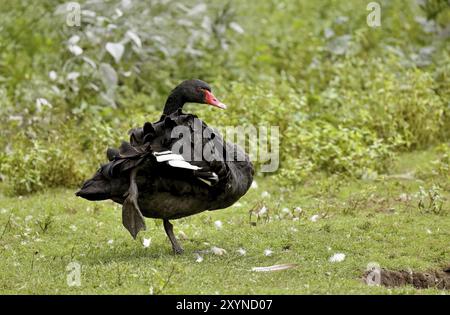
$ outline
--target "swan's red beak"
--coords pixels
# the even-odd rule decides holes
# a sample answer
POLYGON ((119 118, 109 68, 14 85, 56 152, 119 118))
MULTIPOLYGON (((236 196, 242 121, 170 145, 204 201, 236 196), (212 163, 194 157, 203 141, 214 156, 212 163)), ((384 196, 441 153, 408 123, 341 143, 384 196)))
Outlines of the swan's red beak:
POLYGON ((219 101, 210 91, 206 90, 204 90, 205 96, 205 100, 204 98, 205 103, 219 108, 222 109, 226 109, 227 107, 227 106, 219 101))

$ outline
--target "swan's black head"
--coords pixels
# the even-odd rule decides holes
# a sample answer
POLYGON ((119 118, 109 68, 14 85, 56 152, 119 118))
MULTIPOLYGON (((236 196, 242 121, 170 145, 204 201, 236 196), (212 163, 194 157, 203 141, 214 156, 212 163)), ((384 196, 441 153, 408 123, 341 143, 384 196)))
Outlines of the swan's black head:
POLYGON ((164 110, 164 114, 170 114, 183 107, 184 103, 195 103, 206 104, 217 107, 222 109, 226 109, 226 105, 222 103, 213 95, 211 91, 211 87, 205 82, 197 79, 193 79, 184 81, 175 88, 171 93, 168 99, 164 110))

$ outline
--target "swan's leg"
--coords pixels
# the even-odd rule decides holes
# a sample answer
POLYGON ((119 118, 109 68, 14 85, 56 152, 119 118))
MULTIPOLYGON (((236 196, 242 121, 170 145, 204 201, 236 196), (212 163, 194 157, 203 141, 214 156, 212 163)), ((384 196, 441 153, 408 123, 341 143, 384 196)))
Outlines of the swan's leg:
POLYGON ((146 227, 144 219, 138 205, 138 189, 136 181, 136 175, 139 168, 134 168, 130 174, 130 184, 129 189, 125 196, 127 196, 123 204, 122 219, 123 224, 130 233, 135 240, 140 230, 146 230, 146 227))
POLYGON ((175 254, 181 254, 183 253, 183 249, 182 248, 179 244, 173 232, 173 225, 166 219, 164 219, 163 222, 165 231, 172 245, 173 250, 175 254))

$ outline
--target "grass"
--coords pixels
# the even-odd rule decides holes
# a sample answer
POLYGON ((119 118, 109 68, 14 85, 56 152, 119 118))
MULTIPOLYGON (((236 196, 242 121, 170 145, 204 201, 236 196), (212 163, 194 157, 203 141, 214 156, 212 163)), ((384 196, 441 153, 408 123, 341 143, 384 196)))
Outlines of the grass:
POLYGON ((450 261, 449 180, 437 175, 430 176, 429 162, 436 158, 433 150, 402 155, 390 174, 414 172, 422 174, 423 178, 399 179, 395 176, 381 176, 371 181, 358 181, 334 177, 315 178, 291 191, 282 190, 272 178, 257 179, 258 188, 253 189, 241 200, 240 205, 226 210, 205 213, 173 222, 177 234, 183 232, 187 238, 181 241, 186 253, 181 256, 174 256, 160 221, 147 220, 148 229, 134 241, 122 226, 120 207, 110 202, 93 203, 74 197, 73 190, 57 189, 19 198, 1 197, 0 203, 0 292, 4 294, 148 294, 296 294, 435 294, 448 293, 434 289, 418 290, 412 287, 393 288, 369 287, 362 282, 361 277, 369 262, 375 262, 388 269, 410 269, 423 271, 445 267, 450 261), (440 194, 444 201, 441 213, 422 211, 417 207, 419 186, 429 189, 433 184, 442 186, 440 194), (66 281, 68 274, 67 265, 74 260, 82 265, 81 286, 68 286, 66 281), (282 263, 297 263, 297 268, 283 271, 263 273, 251 272, 252 267, 273 265, 282 263), (261 219, 254 225, 250 224, 249 209, 263 204, 268 208, 268 220, 261 219), (203 262, 196 262, 195 252, 210 249, 213 245, 228 251, 221 256, 202 252, 203 262), (285 207, 292 209, 299 206, 304 210, 297 221, 281 210, 285 207), (328 260, 334 253, 345 253, 346 260, 333 264, 328 260), (148 249, 142 245, 143 237, 153 239, 148 249), (219 219, 224 225, 219 230, 213 223, 219 219), (321 216, 315 223, 309 220, 315 213, 321 216), (266 248, 274 251, 270 257, 263 254, 266 248), (247 251, 243 257, 236 251, 241 247, 247 251), (262 197, 264 191, 270 192, 270 196, 262 197))

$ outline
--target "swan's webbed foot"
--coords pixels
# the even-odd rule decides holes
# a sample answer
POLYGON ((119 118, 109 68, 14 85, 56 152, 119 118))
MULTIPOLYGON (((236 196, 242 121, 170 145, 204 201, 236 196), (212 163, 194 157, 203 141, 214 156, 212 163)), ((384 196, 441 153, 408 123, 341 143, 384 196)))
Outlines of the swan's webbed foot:
POLYGON ((163 222, 165 231, 167 235, 168 236, 173 248, 174 254, 182 254, 184 251, 180 245, 179 244, 173 232, 173 225, 166 219, 164 219, 163 222))
POLYGON ((141 230, 146 230, 145 222, 142 214, 139 208, 138 201, 138 189, 136 181, 137 167, 131 171, 130 176, 130 184, 128 192, 125 194, 126 198, 123 203, 122 214, 122 221, 124 226, 130 233, 135 240, 137 235, 141 230))

